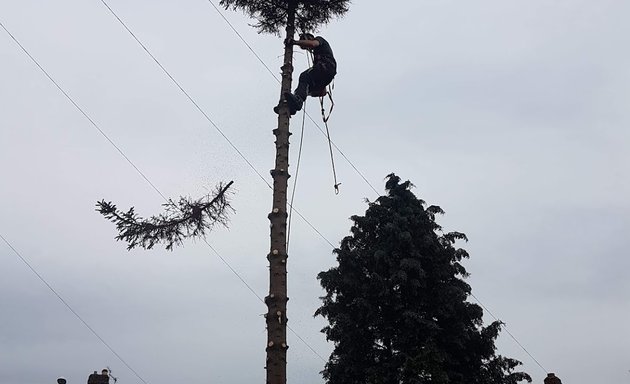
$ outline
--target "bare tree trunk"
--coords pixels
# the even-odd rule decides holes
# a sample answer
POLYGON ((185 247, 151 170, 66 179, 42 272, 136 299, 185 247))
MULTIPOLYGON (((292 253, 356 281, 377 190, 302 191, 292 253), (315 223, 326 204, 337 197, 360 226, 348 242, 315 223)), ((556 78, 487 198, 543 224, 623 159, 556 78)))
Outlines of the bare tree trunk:
MULTIPOLYGON (((286 305, 288 300, 287 293, 287 221, 287 188, 289 175, 288 171, 289 149, 289 121, 290 117, 287 103, 282 102, 280 108, 278 118, 278 128, 273 131, 276 138, 276 154, 275 167, 271 172, 273 179, 273 201, 272 212, 268 215, 271 225, 271 243, 270 252, 267 257, 270 264, 270 283, 269 294, 265 299, 268 309, 266 316, 266 321, 268 336, 266 366, 266 384, 286 384, 286 358, 288 346, 286 336, 287 324, 286 305)), ((291 92, 292 74, 293 70, 292 61, 293 45, 285 45, 284 60, 282 68, 281 100, 285 92, 291 92)), ((287 38, 293 38, 295 31, 295 4, 290 2, 289 6, 286 33, 287 38)))

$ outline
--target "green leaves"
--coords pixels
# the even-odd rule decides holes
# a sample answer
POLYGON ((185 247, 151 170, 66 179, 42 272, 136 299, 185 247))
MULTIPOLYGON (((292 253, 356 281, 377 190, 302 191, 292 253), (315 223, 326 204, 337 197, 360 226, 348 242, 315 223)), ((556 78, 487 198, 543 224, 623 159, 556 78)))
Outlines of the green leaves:
POLYGON ((494 341, 498 335, 501 323, 496 322, 483 329, 482 324, 483 311, 480 307, 467 301, 471 288, 463 279, 469 275, 460 261, 469 256, 465 250, 453 246, 460 240, 467 241, 465 234, 458 232, 442 233, 441 228, 435 221, 435 217, 444 213, 439 206, 428 206, 410 191, 412 184, 390 173, 386 182, 387 195, 369 204, 364 216, 352 216, 351 235, 343 239, 339 248, 334 251, 339 265, 317 275, 326 293, 316 314, 325 317, 330 324, 321 331, 336 345, 323 373, 327 382, 333 384, 438 384, 514 384, 529 378, 526 374, 513 372, 520 362, 495 355, 494 341))

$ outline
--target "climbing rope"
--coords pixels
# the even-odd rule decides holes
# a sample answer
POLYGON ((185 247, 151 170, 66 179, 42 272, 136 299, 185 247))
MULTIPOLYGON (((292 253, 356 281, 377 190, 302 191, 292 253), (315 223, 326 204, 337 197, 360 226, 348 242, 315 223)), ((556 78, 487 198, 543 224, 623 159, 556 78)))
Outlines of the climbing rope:
POLYGON ((331 106, 327 117, 326 115, 324 105, 324 96, 319 96, 321 109, 322 119, 325 125, 330 155, 333 174, 334 182, 334 186, 335 194, 338 195, 339 193, 339 187, 341 184, 337 180, 334 157, 328 124, 328 120, 331 114, 334 107, 334 101, 332 95, 332 91, 334 88, 334 82, 328 86, 328 96, 331 102, 331 106))
POLYGON ((335 104, 333 99, 332 92, 334 89, 334 80, 328 85, 328 89, 326 93, 331 103, 331 104, 330 108, 328 112, 328 116, 326 116, 324 104, 324 96, 319 96, 321 109, 322 118, 324 123, 328 123, 327 122, 331 115, 335 104))
POLYGON ((289 251, 290 238, 293 206, 296 189, 299 172, 302 152, 305 127, 306 105, 306 100, 304 101, 303 110, 302 123, 300 137, 298 156, 295 175, 289 206, 289 211, 287 227, 287 254, 289 251))

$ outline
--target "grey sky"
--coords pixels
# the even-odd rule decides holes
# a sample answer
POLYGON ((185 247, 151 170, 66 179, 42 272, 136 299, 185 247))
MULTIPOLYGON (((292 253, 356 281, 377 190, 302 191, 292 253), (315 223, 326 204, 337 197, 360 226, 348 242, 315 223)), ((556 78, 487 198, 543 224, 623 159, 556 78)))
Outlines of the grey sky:
MULTIPOLYGON (((334 141, 379 191, 385 175, 392 172, 415 183, 417 196, 444 209, 443 227, 467 233, 472 291, 508 328, 545 368, 571 384, 622 383, 630 381, 630 284, 627 277, 630 222, 630 129, 630 53, 630 27, 627 22, 630 4, 621 0, 399 1, 391 3, 356 1, 347 16, 320 31, 331 43, 339 63, 331 130, 334 141)), ((247 383, 264 381, 265 307, 203 242, 191 242, 171 253, 162 250, 126 252, 124 244, 113 241, 114 227, 93 211, 96 200, 106 199, 147 216, 160 211, 161 198, 100 133, 74 108, 4 32, 0 30, 0 171, 0 232, 38 270, 92 327, 149 383, 247 383)), ((0 20, 166 197, 202 194, 219 180, 235 180, 231 228, 215 230, 207 239, 261 297, 267 292, 270 190, 207 121, 192 106, 98 0, 22 1, 0 2, 0 20)), ((108 1, 111 5, 266 179, 273 165, 275 116, 271 110, 278 98, 279 86, 206 1, 108 1)), ((3 242, 0 246, 0 382, 10 384, 52 383, 61 374, 72 384, 85 382, 89 372, 110 365, 122 384, 141 382, 74 317, 3 242)), ((337 153, 336 160, 342 194, 334 196, 326 138, 308 121, 295 205, 333 245, 349 232, 349 216, 365 212, 364 197, 375 199, 374 192, 337 153)), ((325 322, 312 318, 322 293, 314 275, 335 263, 330 246, 297 216, 293 222, 289 263, 289 325, 326 359, 331 349, 319 331, 325 322)), ((321 383, 322 361, 291 333, 288 369, 290 383, 321 383)), ((240 13, 224 13, 273 71, 279 72, 282 50, 280 38, 256 33, 240 13)), ((505 332, 498 343, 500 353, 521 360, 536 383, 542 383, 544 373, 505 332)), ((301 118, 292 119, 292 171, 294 181, 301 118)), ((296 75, 307 66, 305 55, 296 53, 296 75)), ((309 100, 308 111, 317 118, 319 108, 309 100)))

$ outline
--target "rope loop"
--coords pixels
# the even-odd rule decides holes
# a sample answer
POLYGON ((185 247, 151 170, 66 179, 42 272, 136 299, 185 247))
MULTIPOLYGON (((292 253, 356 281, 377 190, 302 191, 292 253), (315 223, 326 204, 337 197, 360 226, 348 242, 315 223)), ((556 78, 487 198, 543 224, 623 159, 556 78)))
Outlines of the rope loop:
POLYGON ((325 125, 328 142, 333 174, 334 182, 334 186, 335 194, 338 195, 339 193, 339 187, 342 183, 338 183, 337 178, 336 172, 333 152, 332 145, 332 141, 330 137, 330 134, 328 125, 328 121, 332 112, 334 105, 334 101, 332 97, 332 90, 334 88, 334 84, 328 86, 328 95, 331 102, 331 106, 327 117, 325 113, 324 102, 324 96, 319 96, 322 116, 322 119, 325 125))

